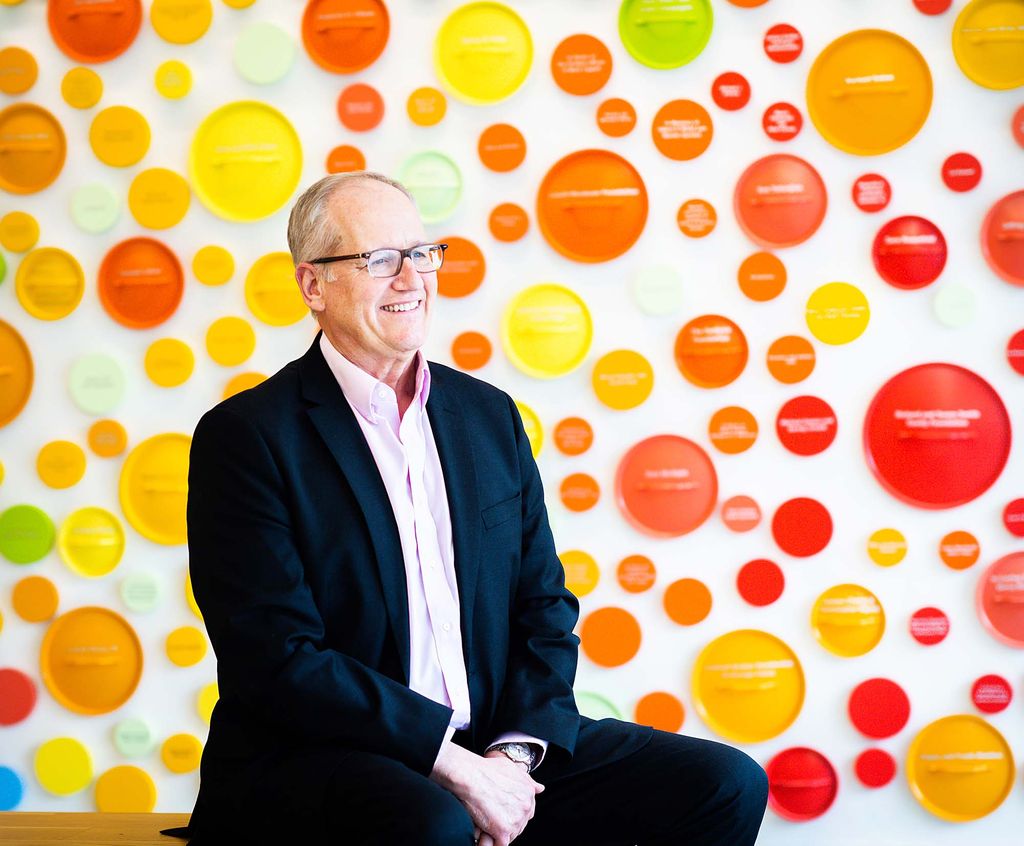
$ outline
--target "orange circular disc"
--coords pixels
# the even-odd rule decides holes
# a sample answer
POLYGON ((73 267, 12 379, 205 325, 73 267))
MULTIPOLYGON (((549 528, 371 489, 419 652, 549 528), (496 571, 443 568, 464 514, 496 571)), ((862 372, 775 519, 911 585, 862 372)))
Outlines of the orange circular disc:
POLYGON ((709 202, 699 199, 691 199, 682 204, 677 213, 677 224, 681 232, 685 235, 692 238, 703 238, 713 231, 717 223, 717 214, 714 208, 709 202))
POLYGON ((508 124, 495 124, 485 129, 478 139, 478 154, 482 163, 490 170, 498 172, 506 172, 516 169, 526 157, 526 142, 519 130, 508 124))
POLYGON ((939 547, 940 556, 944 564, 952 570, 963 570, 969 568, 978 561, 980 554, 980 544, 974 535, 966 531, 958 530, 949 533, 942 538, 939 547))
POLYGON ((337 101, 337 113, 343 126, 353 132, 363 132, 371 130, 378 126, 383 118, 385 109, 383 98, 376 88, 364 83, 357 83, 348 86, 341 91, 337 101))
POLYGON ((38 66, 32 54, 20 47, 11 46, 0 50, 0 92, 11 95, 18 95, 27 92, 34 84, 38 76, 38 66))
POLYGON ((56 614, 59 600, 57 587, 50 579, 40 576, 30 576, 22 579, 15 584, 11 597, 11 603, 15 612, 26 622, 42 622, 50 619, 56 614))
POLYGON ((671 101, 660 108, 652 122, 652 135, 656 148, 668 158, 681 161, 694 159, 703 153, 710 145, 713 135, 713 125, 709 113, 699 104, 690 100, 681 99, 671 101))
POLYGON ((104 419, 96 422, 89 429, 87 439, 91 450, 99 457, 115 457, 122 454, 127 446, 127 433, 125 429, 119 422, 109 419, 104 419))
POLYGON ((773 299, 781 294, 785 287, 787 279, 786 268, 782 261, 772 253, 758 252, 747 257, 742 263, 738 271, 738 281, 741 291, 750 299, 757 302, 765 302, 773 299))
POLYGON ((529 229, 529 220, 527 211, 515 203, 502 203, 494 208, 490 214, 488 223, 491 234, 497 240, 504 242, 514 242, 522 238, 529 229))
POLYGON ((585 34, 576 34, 564 39, 554 50, 551 60, 551 72, 555 82, 563 91, 575 95, 589 95, 599 90, 607 83, 612 71, 612 57, 606 45, 596 37, 585 34))
POLYGON ((101 302, 110 316, 122 325, 136 329, 147 329, 166 321, 176 310, 182 298, 184 287, 184 274, 179 261, 169 247, 154 239, 139 237, 123 241, 112 248, 105 256, 99 270, 99 291, 101 302))
POLYGON ((739 377, 746 365, 749 353, 747 341, 741 329, 728 318, 718 315, 703 315, 692 320, 681 329, 676 339, 675 350, 676 363, 683 376, 694 385, 705 388, 718 388, 729 384, 739 377))
POLYGON ((686 578, 675 581, 666 589, 663 599, 664 608, 669 618, 679 625, 694 625, 704 620, 711 611, 712 603, 712 596, 706 585, 697 579, 686 578))
POLYGON ((332 149, 328 155, 326 162, 326 169, 329 174, 363 170, 367 167, 363 153, 358 149, 349 145, 339 145, 332 149))
POLYGON ((0 427, 6 426, 20 414, 28 401, 31 394, 34 380, 33 360, 28 346, 21 334, 10 324, 0 319, 0 427))
POLYGON ((562 503, 569 510, 575 512, 587 511, 597 503, 600 497, 600 488, 598 483, 591 475, 584 473, 575 473, 566 477, 561 483, 559 492, 562 503))
POLYGON ((617 570, 617 578, 621 587, 629 593, 641 593, 652 587, 656 579, 656 568, 654 564, 648 557, 641 555, 631 555, 623 559, 619 564, 617 570))
POLYGON ((685 710, 682 702, 675 696, 667 692, 651 692, 641 698, 636 705, 634 722, 640 725, 646 725, 659 730, 673 733, 677 732, 682 728, 685 717, 685 710))
POLYGON ((708 431, 712 445, 721 452, 728 454, 739 454, 753 446, 759 432, 756 418, 747 410, 737 406, 729 406, 715 412, 709 424, 708 431))
POLYGON ((570 417, 562 420, 556 425, 553 435, 556 446, 563 454, 571 456, 579 455, 587 451, 593 443, 593 430, 587 421, 578 417, 570 417))
POLYGON ((537 195, 537 219, 543 235, 556 250, 572 260, 589 263, 608 261, 626 252, 642 234, 648 215, 648 195, 643 181, 636 169, 621 156, 605 150, 589 149, 570 154, 556 163, 543 179, 537 195))
POLYGON ((464 297, 476 291, 483 282, 486 272, 486 262, 483 254, 477 245, 468 239, 456 236, 441 238, 442 243, 447 243, 443 265, 437 273, 438 294, 454 298, 464 297))
POLYGON ((436 88, 428 87, 420 87, 412 92, 407 99, 406 108, 410 120, 416 125, 426 127, 438 124, 445 116, 447 109, 447 101, 443 93, 436 88))
POLYGON ((766 358, 767 369, 776 380, 785 384, 794 384, 804 380, 813 372, 816 361, 816 354, 812 343, 801 336, 789 335, 780 338, 773 342, 769 348, 766 358))
POLYGON ((639 623, 633 615, 624 609, 613 607, 606 607, 594 611, 585 617, 580 628, 581 647, 585 655, 596 664, 605 667, 615 667, 626 663, 636 655, 641 644, 641 631, 639 623))
POLYGON ((807 240, 817 231, 825 216, 827 208, 827 192, 824 182, 815 168, 800 158, 786 154, 777 154, 762 158, 750 165, 739 178, 734 193, 734 211, 739 224, 749 238, 763 247, 774 248, 794 246, 807 240))
POLYGON ((16 194, 31 194, 42 190, 55 181, 62 169, 66 154, 66 142, 64 132, 58 120, 47 110, 31 103, 16 103, 0 111, 0 189, 16 194))
POLYGON ((492 344, 486 336, 478 332, 468 331, 460 334, 453 341, 451 351, 453 360, 457 367, 463 370, 476 370, 487 364, 492 354, 492 344))
POLYGON ((599 128, 602 132, 611 137, 623 137, 633 130, 637 121, 637 116, 634 107, 626 100, 619 98, 612 98, 601 103, 598 108, 596 115, 596 121, 599 128))
POLYGON ((139 31, 143 16, 142 0, 104 0, 100 2, 84 2, 80 0, 51 0, 48 4, 48 23, 52 38, 59 49, 72 59, 87 63, 106 62, 122 54, 134 41, 139 31))
POLYGON ((350 74, 368 67, 381 55, 389 39, 390 23, 387 8, 382 0, 309 0, 302 19, 302 39, 308 54, 319 66, 330 72, 350 74))

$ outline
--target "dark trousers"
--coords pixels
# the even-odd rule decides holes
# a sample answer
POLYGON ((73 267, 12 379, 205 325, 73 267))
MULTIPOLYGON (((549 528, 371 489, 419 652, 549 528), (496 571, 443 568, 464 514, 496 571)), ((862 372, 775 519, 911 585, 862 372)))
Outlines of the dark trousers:
MULTIPOLYGON (((734 846, 749 846, 755 841, 766 806, 768 781, 762 768, 743 752, 720 743, 656 731, 647 745, 621 759, 575 772, 571 764, 551 780, 544 779, 542 766, 535 775, 547 789, 536 798, 536 814, 515 842, 516 846, 734 846)), ((418 846, 473 846, 473 822, 454 795, 398 762, 377 755, 359 752, 346 756, 329 786, 325 807, 328 841, 355 846, 388 846, 392 844, 414 844, 418 846)))

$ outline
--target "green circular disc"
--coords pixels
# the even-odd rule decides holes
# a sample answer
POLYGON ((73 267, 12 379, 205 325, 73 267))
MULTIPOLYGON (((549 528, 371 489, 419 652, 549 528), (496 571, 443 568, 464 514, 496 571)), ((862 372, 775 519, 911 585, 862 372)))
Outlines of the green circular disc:
POLYGON ((621 712, 606 698, 595 693, 577 691, 574 695, 579 713, 594 720, 598 720, 606 718, 623 719, 621 712))
POLYGON ((120 585, 120 594, 123 604, 131 611, 137 613, 150 613, 159 603, 161 593, 159 584, 155 578, 147 572, 136 572, 123 579, 120 585))
POLYGON ((235 44, 234 51, 234 66, 242 78, 253 84, 264 85, 275 83, 285 76, 293 64, 296 50, 294 41, 290 35, 278 26, 268 22, 257 22, 243 29, 235 44))
POLYGON ((962 284, 954 283, 945 283, 936 293, 933 300, 933 311, 938 321, 943 325, 950 328, 958 328, 971 322, 975 314, 976 308, 976 298, 974 292, 968 287, 962 284))
POLYGON ((623 0, 619 14, 619 35, 624 46, 636 60, 649 67, 657 69, 677 68, 690 62, 701 53, 709 41, 713 27, 713 11, 709 0, 623 0))
POLYGON ((103 354, 89 354, 78 358, 72 366, 68 379, 68 388, 75 405, 85 413, 98 416, 108 414, 121 402, 125 391, 125 379, 122 369, 115 359, 103 354))
POLYGON ((7 508, 0 516, 0 553, 13 564, 28 564, 42 559, 53 547, 55 539, 55 526, 47 514, 37 507, 29 505, 17 505, 7 508))
POLYGON ((0 283, 2 283, 5 277, 6 273, 6 262, 2 252, 0 255, 0 283))
POLYGON ((116 193, 106 185, 93 183, 79 187, 72 195, 70 209, 71 216, 75 224, 83 231, 90 234, 100 234, 112 228, 120 216, 120 202, 116 193))
POLYGON ((152 730, 148 724, 138 718, 127 718, 116 724, 113 729, 113 741, 118 752, 126 758, 139 758, 148 754, 154 746, 154 739, 152 730))
POLYGON ((413 155, 404 162, 399 173, 399 181, 409 190, 413 197, 424 222, 430 224, 439 222, 451 216, 459 202, 462 190, 462 180, 461 173, 455 162, 444 154, 434 151, 427 151, 413 155))
POLYGON ((645 314, 652 316, 662 316, 675 313, 683 306, 684 296, 682 280, 677 270, 669 265, 659 265, 644 268, 637 272, 632 279, 631 292, 637 307, 645 314))

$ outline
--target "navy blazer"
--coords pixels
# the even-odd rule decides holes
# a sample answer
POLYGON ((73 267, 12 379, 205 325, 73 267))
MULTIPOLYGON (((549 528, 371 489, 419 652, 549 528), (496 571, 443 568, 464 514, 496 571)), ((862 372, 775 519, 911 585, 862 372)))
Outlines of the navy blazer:
MULTIPOLYGON (((318 336, 307 353, 258 386, 222 402, 199 420, 191 447, 187 517, 191 581, 217 660, 219 693, 202 762, 200 793, 191 827, 201 827, 199 817, 226 815, 265 801, 314 814, 321 806, 323 788, 346 749, 359 749, 388 756, 427 776, 431 771, 453 711, 408 688, 410 652, 405 568, 395 517, 377 466, 353 413, 321 353, 318 336)), ((502 731, 522 731, 550 742, 543 769, 552 772, 572 759, 581 725, 572 690, 577 661, 578 600, 567 590, 547 520, 540 477, 516 407, 504 391, 433 362, 427 410, 440 457, 451 514, 463 644, 471 701, 471 725, 462 742, 478 753, 502 731)), ((594 766, 642 745, 634 735, 617 734, 593 752, 594 766)))

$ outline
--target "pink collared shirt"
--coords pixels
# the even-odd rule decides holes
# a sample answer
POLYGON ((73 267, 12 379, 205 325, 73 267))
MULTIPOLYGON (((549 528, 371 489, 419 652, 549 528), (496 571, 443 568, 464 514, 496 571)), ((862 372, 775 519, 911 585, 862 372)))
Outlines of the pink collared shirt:
MULTIPOLYGON (((453 709, 446 740, 458 729, 467 728, 471 719, 469 690, 463 648, 450 512, 441 464, 426 409, 430 388, 430 372, 425 358, 417 352, 414 400, 404 415, 400 415, 396 395, 392 388, 344 358, 322 333, 320 349, 353 412, 376 463, 396 518, 404 560, 410 624, 410 689, 453 709)), ((547 742, 519 733, 504 733, 491 743, 514 741, 536 743, 545 751, 547 742)))

